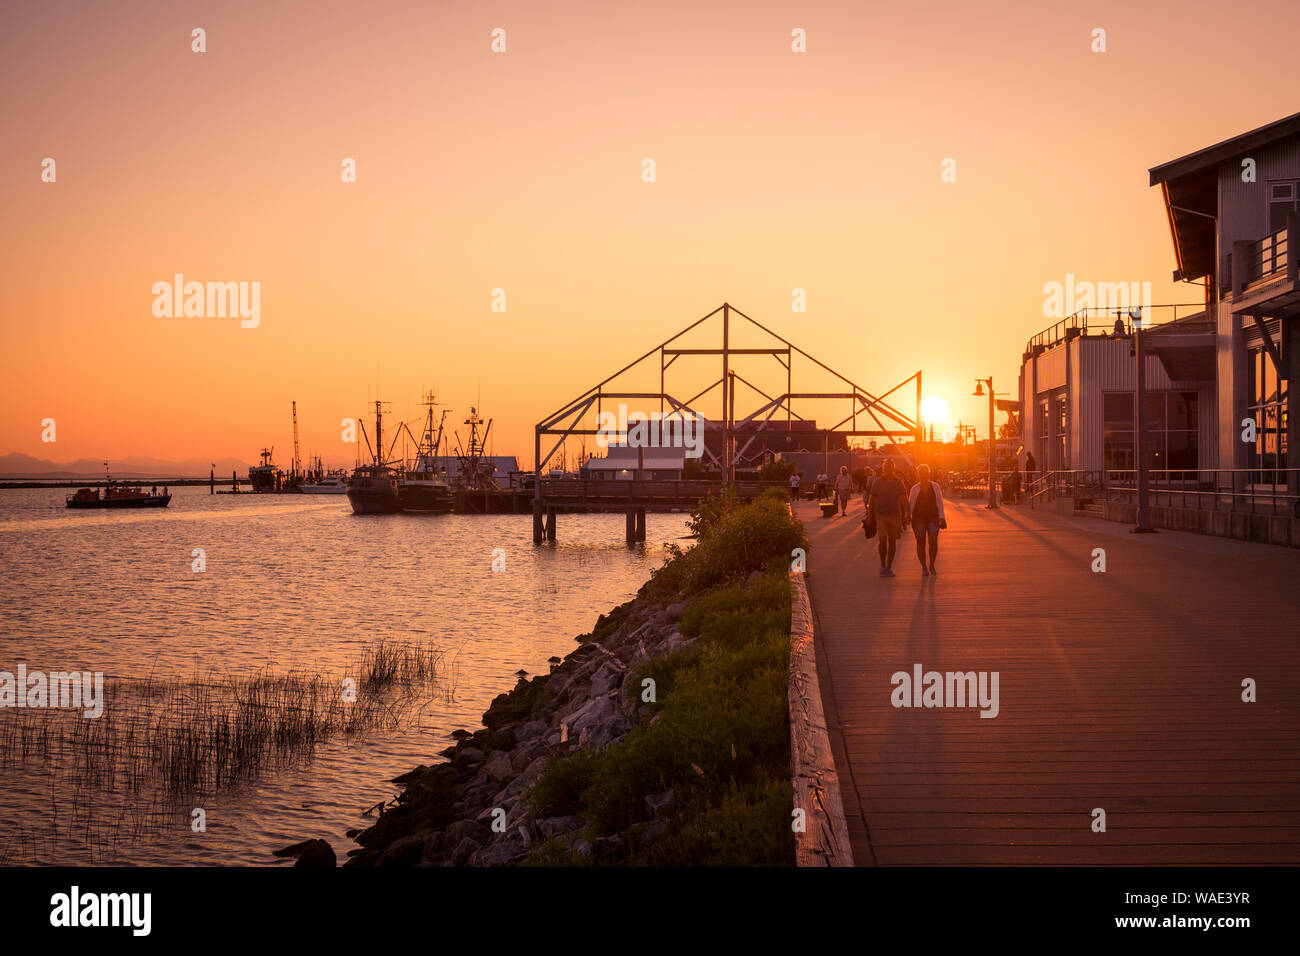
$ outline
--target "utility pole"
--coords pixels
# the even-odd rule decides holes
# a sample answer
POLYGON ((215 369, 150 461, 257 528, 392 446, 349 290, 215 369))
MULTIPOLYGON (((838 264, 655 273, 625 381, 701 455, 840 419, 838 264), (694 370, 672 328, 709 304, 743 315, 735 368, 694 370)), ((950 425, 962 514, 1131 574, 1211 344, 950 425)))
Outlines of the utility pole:
POLYGON ((1137 493, 1136 524, 1132 531, 1136 533, 1155 533, 1151 521, 1149 494, 1149 468, 1147 458, 1147 420, 1145 402, 1145 386, 1146 382, 1142 332, 1143 321, 1141 307, 1130 310, 1134 333, 1134 348, 1136 359, 1135 391, 1136 415, 1135 439, 1136 445, 1137 493))

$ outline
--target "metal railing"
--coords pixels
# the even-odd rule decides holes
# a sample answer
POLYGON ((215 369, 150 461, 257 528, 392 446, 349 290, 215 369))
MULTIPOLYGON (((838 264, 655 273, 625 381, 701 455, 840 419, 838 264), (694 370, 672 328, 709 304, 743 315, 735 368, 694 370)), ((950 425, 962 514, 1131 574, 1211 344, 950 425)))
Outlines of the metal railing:
POLYGON ((1288 237, 1287 228, 1284 227, 1249 244, 1249 256, 1246 266, 1246 283, 1254 282, 1279 272, 1284 272, 1287 267, 1288 237))
POLYGON ((1053 470, 1036 475, 1026 487, 1024 496, 1031 504, 1050 501, 1062 497, 1071 497, 1076 498, 1104 496, 1106 492, 1104 472, 1093 470, 1053 470))
MULTIPOLYGON (((938 481, 944 496, 948 498, 982 498, 987 496, 989 474, 987 470, 962 472, 948 472, 938 481)), ((995 473, 996 478, 995 486, 999 500, 1001 499, 1005 480, 1014 473, 1006 469, 995 473)))
MULTIPOLYGON (((1162 469, 1150 471, 1150 502, 1153 507, 1172 507, 1300 517, 1300 468, 1254 468, 1250 469, 1162 469)), ((1106 496, 1113 499, 1135 498, 1136 490, 1136 470, 1113 470, 1105 473, 1106 496)))
MULTIPOLYGON (((1131 323, 1126 309, 1118 307, 1091 307, 1081 309, 1045 329, 1028 340, 1025 349, 1025 353, 1031 353, 1037 348, 1049 348, 1070 338, 1082 336, 1114 336, 1116 319, 1123 323, 1125 335, 1131 334, 1131 323)), ((1159 324, 1175 321, 1179 318, 1179 309, 1183 310, 1182 318, 1205 310, 1203 302, 1182 304, 1164 304, 1145 306, 1142 311, 1145 318, 1144 330, 1159 324)))

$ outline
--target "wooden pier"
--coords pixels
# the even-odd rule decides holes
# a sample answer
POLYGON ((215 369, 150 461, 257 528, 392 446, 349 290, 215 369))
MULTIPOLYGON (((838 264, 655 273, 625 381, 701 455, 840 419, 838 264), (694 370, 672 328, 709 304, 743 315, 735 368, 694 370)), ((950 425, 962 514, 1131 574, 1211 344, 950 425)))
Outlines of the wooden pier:
MULTIPOLYGON (((557 515, 564 513, 623 513, 627 514, 626 539, 629 543, 646 540, 645 516, 647 512, 690 511, 709 495, 718 493, 721 486, 719 480, 653 480, 565 479, 543 479, 539 496, 529 491, 533 509, 533 539, 535 543, 556 540, 557 515)), ((751 480, 735 482, 738 500, 748 502, 770 488, 784 488, 783 482, 751 480)))
POLYGON ((922 577, 910 531, 900 540, 894 578, 880 578, 874 541, 863 540, 860 500, 844 519, 822 520, 810 502, 795 506, 811 537, 807 581, 814 609, 822 692, 856 865, 1300 865, 1300 659, 1296 652, 1300 555, 1296 550, 1172 531, 1136 536, 1119 523, 949 501, 935 577, 922 577), (996 719, 983 719, 972 707, 896 708, 890 676, 917 665, 937 672, 1000 671, 1000 709, 996 719), (1247 678, 1256 684, 1257 703, 1242 700, 1247 678), (1105 572, 1093 571, 1097 548, 1105 551, 1105 572))

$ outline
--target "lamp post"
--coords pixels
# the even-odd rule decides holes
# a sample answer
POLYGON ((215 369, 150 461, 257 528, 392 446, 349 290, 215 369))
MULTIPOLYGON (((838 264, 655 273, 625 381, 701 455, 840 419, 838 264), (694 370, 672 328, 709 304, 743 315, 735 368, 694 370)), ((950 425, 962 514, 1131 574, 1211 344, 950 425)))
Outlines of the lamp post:
POLYGON ((983 393, 983 386, 986 382, 988 386, 989 410, 989 445, 988 450, 989 460, 988 509, 998 510, 998 506, 996 497, 995 418, 995 400, 992 376, 986 379, 977 379, 977 386, 972 397, 981 397, 983 393))
POLYGON ((1143 349, 1142 328, 1144 324, 1141 307, 1134 307, 1129 314, 1134 330, 1134 350, 1136 358, 1135 388, 1136 416, 1135 429, 1137 484, 1136 526, 1131 530, 1135 533, 1155 533, 1151 521, 1149 498, 1149 470, 1147 458, 1147 421, 1145 403, 1145 359, 1143 349))

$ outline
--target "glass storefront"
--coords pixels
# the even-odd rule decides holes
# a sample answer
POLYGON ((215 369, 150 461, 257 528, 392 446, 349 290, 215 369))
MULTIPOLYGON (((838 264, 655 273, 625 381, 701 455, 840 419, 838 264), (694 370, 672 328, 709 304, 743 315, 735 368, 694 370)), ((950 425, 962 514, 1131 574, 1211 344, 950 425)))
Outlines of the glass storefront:
MULTIPOLYGON (((1152 470, 1195 470, 1198 466, 1199 409, 1197 392, 1155 391, 1146 393, 1147 442, 1146 463, 1152 470)), ((1126 471, 1136 467, 1134 397, 1132 391, 1106 392, 1103 396, 1103 462, 1106 471, 1126 471)))
MULTIPOLYGON (((1272 359, 1265 348, 1261 345, 1250 348, 1248 355, 1247 417, 1254 419, 1256 432, 1254 444, 1248 446, 1248 468, 1266 471, 1287 467, 1287 429, 1288 379, 1279 375, 1272 359)), ((1285 339, 1281 337, 1277 340, 1283 368, 1287 367, 1288 357, 1282 349, 1285 339)))

